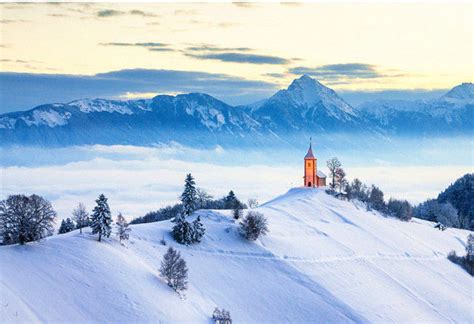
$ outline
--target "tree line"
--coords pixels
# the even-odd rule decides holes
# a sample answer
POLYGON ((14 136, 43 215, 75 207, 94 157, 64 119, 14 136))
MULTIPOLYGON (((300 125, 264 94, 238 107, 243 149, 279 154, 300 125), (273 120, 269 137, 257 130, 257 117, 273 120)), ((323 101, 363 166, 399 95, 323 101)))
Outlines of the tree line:
POLYGON ((368 210, 376 210, 385 215, 397 218, 404 221, 408 221, 413 217, 415 217, 438 223, 437 226, 441 228, 448 227, 453 227, 474 230, 474 174, 467 174, 457 180, 445 190, 439 194, 438 199, 430 199, 420 204, 413 206, 406 200, 402 200, 391 198, 386 202, 383 191, 378 187, 374 185, 369 186, 365 184, 360 180, 356 178, 350 183, 346 178, 346 174, 339 159, 335 157, 327 161, 327 166, 330 172, 329 174, 331 179, 327 192, 333 195, 340 196, 348 200, 358 200, 366 204, 368 210))

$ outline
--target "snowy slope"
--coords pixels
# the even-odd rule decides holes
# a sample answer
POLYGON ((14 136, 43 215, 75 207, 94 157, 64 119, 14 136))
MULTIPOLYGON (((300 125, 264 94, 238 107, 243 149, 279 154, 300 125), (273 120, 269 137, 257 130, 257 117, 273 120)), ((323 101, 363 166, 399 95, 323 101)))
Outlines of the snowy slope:
POLYGON ((168 235, 171 223, 167 221, 133 226, 130 240, 125 248, 114 239, 101 243, 96 242, 89 234, 69 233, 24 246, 0 247, 0 291, 1 319, 7 322, 97 321, 102 322, 208 322, 214 306, 229 309, 235 322, 414 322, 469 322, 473 319, 472 300, 473 280, 466 272, 446 259, 446 255, 451 249, 463 253, 467 231, 450 229, 443 232, 433 229, 431 223, 415 219, 408 223, 380 216, 352 203, 340 201, 317 189, 293 189, 258 209, 269 218, 270 234, 254 243, 245 241, 239 236, 237 226, 226 211, 198 211, 207 229, 206 236, 201 244, 187 247, 175 244, 168 235), (169 245, 178 247, 188 264, 190 287, 182 300, 158 278, 158 270, 161 258, 167 248, 158 242, 164 236, 169 245))

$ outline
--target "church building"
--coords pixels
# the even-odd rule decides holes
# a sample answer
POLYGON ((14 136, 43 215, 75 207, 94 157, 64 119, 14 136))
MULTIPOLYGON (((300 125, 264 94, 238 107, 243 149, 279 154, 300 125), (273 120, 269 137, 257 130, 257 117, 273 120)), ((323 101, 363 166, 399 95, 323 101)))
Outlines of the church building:
POLYGON ((312 144, 310 140, 310 145, 307 153, 304 159, 304 187, 321 187, 326 186, 326 175, 321 171, 317 170, 317 159, 314 157, 312 149, 312 144))

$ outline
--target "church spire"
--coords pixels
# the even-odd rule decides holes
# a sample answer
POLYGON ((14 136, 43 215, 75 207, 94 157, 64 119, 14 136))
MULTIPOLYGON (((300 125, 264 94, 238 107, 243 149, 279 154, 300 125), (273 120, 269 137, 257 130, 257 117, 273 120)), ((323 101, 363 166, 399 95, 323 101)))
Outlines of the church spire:
POLYGON ((310 145, 307 153, 305 157, 305 159, 314 159, 314 156, 312 150, 312 139, 310 136, 310 145))

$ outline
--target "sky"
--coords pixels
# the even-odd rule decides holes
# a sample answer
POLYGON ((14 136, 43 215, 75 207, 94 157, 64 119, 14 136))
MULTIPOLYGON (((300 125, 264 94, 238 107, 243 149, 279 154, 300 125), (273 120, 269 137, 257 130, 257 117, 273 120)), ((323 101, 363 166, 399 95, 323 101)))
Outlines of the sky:
POLYGON ((432 98, 460 83, 472 81, 474 73, 474 45, 473 6, 471 2, 400 3, 384 2, 353 3, 335 2, 314 3, 31 3, 0 3, 0 113, 31 108, 42 103, 65 102, 84 97, 99 97, 125 99, 148 98, 158 94, 172 94, 192 92, 205 92, 233 105, 250 103, 269 96, 302 74, 308 74, 335 90, 354 105, 373 98, 432 98))

